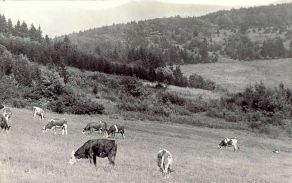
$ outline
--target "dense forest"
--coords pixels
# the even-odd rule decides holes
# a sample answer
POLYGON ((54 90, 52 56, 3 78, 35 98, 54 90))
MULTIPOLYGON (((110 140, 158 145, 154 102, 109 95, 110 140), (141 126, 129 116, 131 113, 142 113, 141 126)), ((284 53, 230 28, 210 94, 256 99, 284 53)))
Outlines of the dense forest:
POLYGON ((254 7, 249 8, 233 9, 229 11, 221 11, 213 13, 200 17, 190 17, 182 18, 178 16, 167 18, 161 18, 115 25, 92 29, 69 35, 72 42, 76 43, 81 49, 109 59, 109 60, 140 65, 141 61, 140 57, 134 57, 133 53, 137 52, 142 49, 159 57, 164 64, 183 64, 216 62, 218 59, 218 55, 225 55, 234 59, 247 60, 291 57, 292 21, 292 4, 277 5, 254 7))
POLYGON ((196 80, 193 79, 198 77, 186 78, 182 73, 179 66, 165 67, 166 65, 160 56, 152 53, 142 48, 135 50, 131 50, 132 56, 128 55, 129 59, 139 59, 141 64, 137 65, 129 65, 124 63, 112 62, 109 58, 89 53, 78 48, 77 45, 73 44, 68 36, 66 36, 61 40, 52 40, 47 35, 43 38, 41 28, 36 29, 33 24, 28 28, 25 22, 21 23, 18 21, 16 25, 13 25, 10 19, 6 20, 5 16, 1 14, 1 27, 0 44, 4 46, 12 53, 18 55, 22 54, 27 56, 32 61, 45 65, 70 66, 78 68, 83 70, 98 71, 110 74, 114 74, 132 76, 151 81, 155 81, 186 87, 202 86, 203 88, 212 90, 216 87, 211 81, 207 81, 204 85, 205 80, 199 80, 200 84, 198 85, 196 80))

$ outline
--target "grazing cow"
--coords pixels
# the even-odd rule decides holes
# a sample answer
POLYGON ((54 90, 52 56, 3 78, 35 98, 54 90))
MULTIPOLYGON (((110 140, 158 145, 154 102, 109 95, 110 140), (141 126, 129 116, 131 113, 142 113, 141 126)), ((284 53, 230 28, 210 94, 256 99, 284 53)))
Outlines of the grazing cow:
POLYGON ((6 117, 3 116, 5 115, 1 115, 0 120, 0 126, 2 130, 4 130, 9 131, 9 130, 11 126, 8 125, 8 121, 6 117))
POLYGON ((158 151, 157 160, 157 164, 163 174, 164 175, 168 175, 166 174, 170 173, 174 171, 170 169, 170 165, 171 166, 173 162, 173 158, 171 153, 165 149, 158 151))
POLYGON ((94 140, 89 140, 85 143, 76 151, 73 150, 71 156, 70 161, 69 159, 69 164, 73 165, 77 160, 82 159, 89 159, 91 164, 91 160, 92 158, 95 168, 96 166, 96 157, 98 157, 103 158, 108 157, 109 162, 111 165, 115 165, 115 159, 117 151, 117 145, 114 140, 102 139, 92 139, 94 140))
POLYGON ((44 115, 44 110, 43 109, 39 107, 33 106, 33 113, 34 111, 33 115, 34 119, 36 116, 40 116, 41 120, 43 120, 45 116, 44 115))
POLYGON ((239 147, 237 143, 239 141, 235 138, 230 138, 226 137, 219 143, 218 147, 219 149, 223 147, 227 148, 228 147, 232 146, 234 149, 235 152, 238 148, 239 150, 239 147))
POLYGON ((112 137, 115 136, 115 133, 121 133, 123 138, 125 138, 125 130, 124 126, 118 125, 112 125, 112 127, 111 125, 107 131, 107 135, 112 137))
POLYGON ((10 121, 12 114, 12 113, 11 109, 4 106, 4 108, 2 108, 2 112, 3 110, 2 114, 7 120, 7 122, 12 122, 10 121))
POLYGON ((88 132, 92 133, 94 131, 100 131, 104 134, 106 133, 107 127, 107 123, 103 121, 101 121, 97 123, 95 122, 91 122, 87 124, 85 128, 84 127, 82 133, 85 134, 83 133, 88 132))
POLYGON ((48 124, 46 124, 43 128, 43 133, 44 133, 49 129, 50 129, 54 130, 54 134, 56 134, 56 128, 58 128, 62 129, 62 136, 65 133, 67 136, 67 121, 66 119, 62 119, 54 118, 56 119, 51 119, 48 124))

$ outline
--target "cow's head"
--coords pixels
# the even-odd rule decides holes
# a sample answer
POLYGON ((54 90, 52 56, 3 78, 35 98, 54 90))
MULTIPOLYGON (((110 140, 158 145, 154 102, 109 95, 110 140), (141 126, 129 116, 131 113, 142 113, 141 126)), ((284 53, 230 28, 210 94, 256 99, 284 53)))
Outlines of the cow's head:
POLYGON ((76 157, 75 156, 75 151, 73 150, 71 154, 70 161, 69 159, 69 164, 72 165, 76 163, 77 161, 76 157))
POLYGON ((227 146, 228 142, 230 139, 227 137, 226 137, 219 143, 218 148, 220 148, 224 146, 227 146))
POLYGON ((47 125, 43 126, 42 130, 44 134, 47 130, 46 126, 47 125))

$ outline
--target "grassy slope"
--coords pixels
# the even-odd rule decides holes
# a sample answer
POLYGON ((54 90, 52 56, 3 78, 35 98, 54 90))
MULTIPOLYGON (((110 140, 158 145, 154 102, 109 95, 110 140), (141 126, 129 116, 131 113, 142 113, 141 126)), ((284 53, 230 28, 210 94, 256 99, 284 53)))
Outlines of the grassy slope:
POLYGON ((218 84, 232 92, 234 92, 242 90, 251 84, 262 81, 266 84, 271 87, 276 86, 281 82, 291 88, 292 86, 292 59, 277 59, 273 60, 265 60, 248 62, 240 61, 229 61, 225 60, 217 63, 207 64, 185 65, 181 66, 183 73, 188 76, 193 73, 197 73, 205 78, 210 79, 214 81, 218 84))
POLYGON ((14 114, 12 128, 9 134, 0 133, 0 182, 120 182, 276 182, 283 183, 291 181, 292 177, 291 153, 292 153, 291 139, 270 139, 255 136, 242 131, 201 128, 178 125, 163 124, 152 122, 127 121, 119 119, 112 119, 107 116, 83 116, 48 114, 47 117, 66 117, 69 122, 69 132, 68 136, 55 135, 51 132, 42 135, 41 128, 45 123, 38 120, 33 120, 31 111, 20 109, 12 109, 14 114), (98 159, 98 168, 96 172, 88 160, 83 160, 72 166, 67 165, 72 150, 78 148, 88 139, 100 137, 100 134, 84 135, 80 132, 87 122, 99 120, 103 119, 112 124, 117 123, 126 125, 126 139, 121 139, 118 134, 117 140, 118 146, 118 153, 116 159, 116 167, 112 169, 106 159, 98 159), (174 166, 175 172, 171 174, 168 180, 163 179, 155 163, 156 154, 162 147, 171 151, 174 156, 174 166), (217 143, 225 136, 237 136, 242 149, 234 154, 231 149, 216 149, 217 143), (280 154, 272 154, 273 148, 280 148, 280 154))

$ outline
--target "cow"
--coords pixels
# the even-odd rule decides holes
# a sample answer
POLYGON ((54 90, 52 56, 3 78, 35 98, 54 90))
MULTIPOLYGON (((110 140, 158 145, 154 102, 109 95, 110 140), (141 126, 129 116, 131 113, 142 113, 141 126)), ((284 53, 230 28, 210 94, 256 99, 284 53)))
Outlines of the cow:
POLYGON ((73 165, 78 161, 76 160, 85 159, 89 159, 91 164, 91 160, 93 160, 93 162, 96 169, 96 157, 104 158, 107 157, 109 161, 110 164, 114 166, 115 164, 115 159, 117 151, 117 145, 114 140, 102 139, 91 139, 93 140, 89 140, 86 142, 79 148, 75 151, 73 149, 69 162, 69 164, 73 165))
POLYGON ((44 111, 43 109, 39 107, 33 106, 33 114, 34 120, 36 116, 40 116, 41 120, 43 120, 45 118, 44 111))
POLYGON ((67 125, 67 121, 66 119, 62 119, 54 118, 55 119, 51 119, 43 128, 43 133, 44 133, 49 129, 50 129, 54 130, 54 134, 56 134, 56 128, 61 128, 62 130, 62 135, 64 135, 64 132, 67 136, 67 130, 68 126, 67 125))
POLYGON ((157 155, 157 164, 164 176, 168 174, 169 173, 173 172, 173 170, 171 170, 170 166, 171 166, 173 162, 173 158, 171 153, 167 150, 165 149, 163 149, 159 151, 157 155))
POLYGON ((2 130, 9 131, 9 130, 11 126, 8 125, 8 121, 6 117, 3 115, 1 115, 0 120, 0 126, 2 130))
POLYGON ((11 122, 11 119, 10 121, 12 114, 12 113, 11 109, 4 106, 2 109, 2 114, 7 120, 7 122, 11 122))
POLYGON ((107 123, 103 121, 99 121, 101 122, 96 123, 98 122, 91 122, 87 124, 85 128, 84 127, 82 132, 83 134, 87 132, 93 133, 91 132, 95 131, 100 131, 105 135, 107 128, 107 123))
POLYGON ((237 142, 239 141, 235 138, 230 138, 226 137, 219 143, 218 147, 219 149, 223 147, 227 148, 228 147, 232 146, 234 148, 234 152, 239 149, 240 149, 237 142))
POLYGON ((125 130, 124 126, 118 125, 112 125, 112 127, 111 125, 107 131, 107 135, 113 137, 115 136, 115 133, 121 133, 123 138, 125 138, 125 130))

